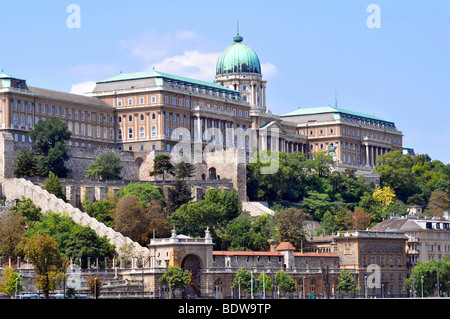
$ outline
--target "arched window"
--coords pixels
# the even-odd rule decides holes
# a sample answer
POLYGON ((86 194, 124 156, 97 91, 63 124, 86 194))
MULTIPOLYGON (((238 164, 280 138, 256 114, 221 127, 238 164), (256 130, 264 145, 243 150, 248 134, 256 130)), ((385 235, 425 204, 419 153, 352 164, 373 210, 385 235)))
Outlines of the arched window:
POLYGON ((139 134, 140 134, 139 136, 140 138, 144 138, 145 136, 145 129, 144 127, 140 127, 139 134))
POLYGON ((117 134, 117 138, 118 140, 122 140, 122 130, 120 129, 118 129, 117 134))
POLYGON ((23 115, 21 115, 20 119, 20 123, 21 127, 25 127, 25 119, 23 115))
POLYGON ((128 137, 129 139, 133 139, 133 129, 131 128, 129 128, 128 133, 128 137))
POLYGON ((152 137, 156 137, 156 126, 152 126, 152 137))

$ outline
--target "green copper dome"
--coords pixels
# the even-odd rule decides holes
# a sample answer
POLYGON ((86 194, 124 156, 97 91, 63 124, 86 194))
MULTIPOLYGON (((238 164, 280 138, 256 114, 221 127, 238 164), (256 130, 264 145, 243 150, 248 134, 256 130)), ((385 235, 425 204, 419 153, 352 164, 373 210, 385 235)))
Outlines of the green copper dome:
POLYGON ((239 34, 233 38, 234 43, 225 49, 220 56, 218 60, 216 70, 216 74, 237 73, 254 73, 261 74, 261 70, 260 63, 259 59, 256 53, 248 46, 242 43, 243 38, 239 34))

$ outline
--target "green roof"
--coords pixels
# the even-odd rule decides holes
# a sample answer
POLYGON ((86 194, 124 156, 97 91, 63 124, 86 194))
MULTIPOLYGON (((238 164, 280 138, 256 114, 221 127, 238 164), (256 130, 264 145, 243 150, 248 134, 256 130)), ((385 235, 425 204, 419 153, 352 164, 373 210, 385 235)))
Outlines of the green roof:
POLYGON ((25 81, 25 79, 23 79, 13 76, 3 73, 0 73, 0 79, 15 79, 21 81, 25 81))
POLYGON ((179 82, 184 83, 195 86, 209 88, 222 91, 226 91, 230 93, 237 94, 238 92, 234 90, 212 82, 203 81, 184 77, 165 73, 153 70, 152 71, 148 71, 132 73, 122 74, 110 78, 102 81, 97 82, 97 84, 104 83, 120 81, 124 81, 141 79, 150 78, 162 78, 169 81, 179 82))
POLYGON ((219 58, 217 62, 216 69, 216 74, 237 73, 254 73, 261 74, 261 68, 259 59, 255 51, 248 46, 242 43, 243 38, 238 35, 233 39, 235 43, 234 43, 226 48, 222 53, 219 58))
POLYGON ((316 114, 333 113, 335 118, 335 119, 339 119, 341 114, 349 116, 360 117, 369 119, 377 121, 392 123, 391 121, 387 121, 381 118, 375 116, 357 112, 347 110, 335 107, 328 106, 326 107, 304 108, 301 108, 283 115, 281 116, 285 117, 289 116, 310 115, 316 114))

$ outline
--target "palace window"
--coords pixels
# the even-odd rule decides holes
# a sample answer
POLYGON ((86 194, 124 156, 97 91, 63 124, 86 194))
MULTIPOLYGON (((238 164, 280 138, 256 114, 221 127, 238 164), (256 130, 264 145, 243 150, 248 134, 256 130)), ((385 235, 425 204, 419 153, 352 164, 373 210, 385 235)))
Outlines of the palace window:
POLYGON ((129 139, 133 139, 133 129, 131 128, 129 128, 128 133, 128 137, 129 139))

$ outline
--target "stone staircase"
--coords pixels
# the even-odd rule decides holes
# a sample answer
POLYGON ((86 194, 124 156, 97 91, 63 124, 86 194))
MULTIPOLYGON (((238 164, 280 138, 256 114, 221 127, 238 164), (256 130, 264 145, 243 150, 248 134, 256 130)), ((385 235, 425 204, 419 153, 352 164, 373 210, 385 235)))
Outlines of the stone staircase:
POLYGON ((78 224, 89 227, 95 231, 97 235, 101 237, 106 236, 111 244, 115 245, 117 252, 120 252, 120 248, 126 245, 132 247, 132 253, 133 257, 147 257, 150 253, 149 249, 140 245, 132 240, 95 219, 79 209, 49 193, 39 186, 22 178, 5 178, 2 187, 2 191, 7 200, 20 200, 24 198, 30 198, 36 206, 40 207, 44 213, 48 211, 52 211, 56 213, 66 214, 74 220, 78 224))
POLYGON ((274 211, 269 208, 267 202, 258 202, 254 201, 256 202, 242 202, 242 210, 245 211, 249 212, 251 216, 260 216, 267 213, 273 215, 274 215, 274 211))

